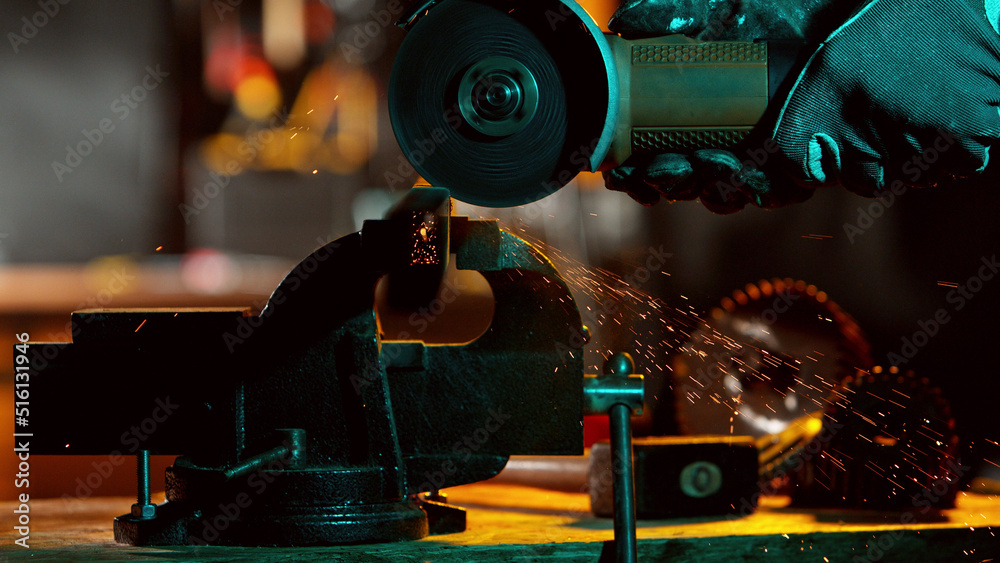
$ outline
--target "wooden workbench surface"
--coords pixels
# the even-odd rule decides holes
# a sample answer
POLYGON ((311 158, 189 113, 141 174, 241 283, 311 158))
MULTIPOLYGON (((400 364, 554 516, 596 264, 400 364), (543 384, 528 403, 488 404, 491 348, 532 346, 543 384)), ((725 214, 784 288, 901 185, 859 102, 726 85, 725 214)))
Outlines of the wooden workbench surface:
MULTIPOLYGON (((139 548, 115 545, 112 535, 112 517, 127 511, 132 498, 103 498, 69 502, 56 499, 31 501, 30 550, 13 545, 10 525, 5 525, 1 556, 6 560, 57 561, 131 561, 135 560, 220 561, 369 561, 373 562, 472 561, 613 561, 612 521, 591 517, 586 495, 485 483, 449 489, 449 502, 468 507, 468 530, 463 533, 428 537, 420 541, 377 545, 318 548, 236 548, 202 547, 139 548)), ((766 499, 760 510, 745 518, 699 519, 639 522, 638 532, 640 561, 696 561, 700 563, 730 561, 910 561, 1000 561, 1000 538, 995 537, 995 528, 1000 526, 1000 498, 960 493, 957 508, 939 513, 920 514, 919 508, 911 512, 916 521, 905 526, 900 521, 913 521, 902 513, 786 509, 781 498, 766 499)), ((3 520, 10 522, 14 503, 0 503, 3 520)))

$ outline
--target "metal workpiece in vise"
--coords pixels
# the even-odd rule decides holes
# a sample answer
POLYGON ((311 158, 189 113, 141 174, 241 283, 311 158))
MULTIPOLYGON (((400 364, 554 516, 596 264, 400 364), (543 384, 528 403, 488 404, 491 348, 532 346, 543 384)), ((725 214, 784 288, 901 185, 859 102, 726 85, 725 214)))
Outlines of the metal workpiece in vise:
POLYGON ((489 221, 451 216, 447 189, 415 189, 383 220, 366 221, 362 230, 322 246, 296 266, 275 289, 263 310, 225 309, 88 310, 72 313, 73 342, 28 344, 34 404, 31 431, 33 454, 137 454, 139 489, 134 509, 114 521, 116 541, 134 545, 186 545, 296 546, 395 541, 420 538, 436 530, 464 530, 463 513, 419 494, 486 479, 498 474, 512 454, 576 455, 583 452, 584 369, 581 316, 565 282, 539 250, 489 221), (459 269, 476 271, 488 282, 495 308, 488 329, 472 341, 454 345, 426 345, 421 341, 387 341, 381 333, 374 295, 383 277, 399 304, 431 299, 449 262, 459 269), (166 473, 166 503, 151 505, 148 458, 153 454, 179 455, 166 473))
POLYGON ((710 149, 734 149, 759 123, 795 60, 800 46, 771 41, 703 41, 677 35, 632 40, 604 32, 575 0, 431 0, 414 7, 399 23, 408 32, 394 61, 388 95, 391 122, 399 145, 414 167, 430 184, 453 187, 453 197, 473 204, 491 207, 519 206, 543 198, 570 182, 578 172, 605 170, 621 165, 631 156, 710 149))

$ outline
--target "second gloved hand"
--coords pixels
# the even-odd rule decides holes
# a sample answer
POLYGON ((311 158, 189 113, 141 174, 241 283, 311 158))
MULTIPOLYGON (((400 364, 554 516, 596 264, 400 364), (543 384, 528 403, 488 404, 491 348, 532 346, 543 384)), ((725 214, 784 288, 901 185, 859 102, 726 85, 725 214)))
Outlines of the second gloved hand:
POLYGON ((971 175, 986 167, 989 147, 1000 135, 1000 40, 996 31, 997 3, 992 0, 876 0, 868 4, 831 35, 812 56, 796 82, 778 118, 774 133, 788 175, 806 186, 841 184, 862 195, 871 196, 894 185, 933 186, 950 177, 971 175))
MULTIPOLYGON (((735 154, 726 150, 704 149, 687 154, 667 153, 649 156, 636 154, 623 165, 604 173, 607 188, 628 193, 633 199, 645 205, 653 205, 662 197, 670 201, 699 199, 711 212, 726 214, 741 210, 748 202, 760 207, 770 208, 803 201, 812 194, 812 190, 787 182, 771 182, 751 158, 742 160, 735 154)), ((765 143, 771 153, 776 152, 773 143, 765 143)))
MULTIPOLYGON (((1000 45, 996 29, 1000 0, 877 0, 867 3, 825 40, 806 64, 783 104, 770 141, 755 141, 772 155, 761 169, 729 152, 712 150, 634 158, 605 175, 607 187, 624 191, 648 206, 662 197, 670 200, 699 198, 712 211, 723 213, 739 210, 748 202, 766 208, 805 200, 815 187, 840 183, 863 195, 873 195, 897 182, 919 186, 936 185, 940 179, 971 174, 985 167, 989 146, 1000 134, 1000 86, 1000 45)), ((751 13, 741 15, 730 1, 700 3, 696 0, 629 0, 612 19, 612 29, 649 36, 677 31, 705 39, 752 39, 762 35, 819 34, 815 20, 829 7, 820 2, 805 2, 806 11, 789 11, 780 0, 766 10, 757 3, 738 7, 751 13)))
MULTIPOLYGON (((723 150, 710 149, 683 153, 671 153, 652 155, 635 155, 620 167, 604 173, 607 188, 625 192, 644 205, 653 205, 662 197, 668 200, 698 199, 714 213, 729 213, 740 210, 748 203, 762 207, 776 207, 807 199, 813 192, 790 182, 773 182, 757 168, 761 160, 723 150)), ((625 0, 612 18, 608 28, 628 38, 665 35, 679 33, 707 41, 722 40, 750 41, 759 38, 805 40, 815 37, 816 42, 829 31, 817 28, 822 14, 828 14, 836 3, 832 0, 773 0, 769 2, 741 2, 734 0, 625 0)), ((776 152, 777 148, 758 139, 754 144, 757 152, 766 147, 768 155, 776 152)), ((833 11, 851 13, 842 0, 833 11)))

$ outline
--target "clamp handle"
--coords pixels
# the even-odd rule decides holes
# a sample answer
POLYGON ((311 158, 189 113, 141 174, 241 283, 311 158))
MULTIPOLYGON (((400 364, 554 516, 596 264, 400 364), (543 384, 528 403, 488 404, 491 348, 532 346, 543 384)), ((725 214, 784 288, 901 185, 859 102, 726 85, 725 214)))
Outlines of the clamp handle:
POLYGON ((635 563, 637 559, 636 526, 631 425, 630 419, 633 413, 641 414, 644 399, 643 376, 635 373, 634 361, 628 353, 617 353, 607 360, 604 366, 604 374, 597 376, 584 376, 584 411, 588 414, 600 414, 606 412, 609 416, 611 440, 614 505, 614 533, 618 563, 635 563))

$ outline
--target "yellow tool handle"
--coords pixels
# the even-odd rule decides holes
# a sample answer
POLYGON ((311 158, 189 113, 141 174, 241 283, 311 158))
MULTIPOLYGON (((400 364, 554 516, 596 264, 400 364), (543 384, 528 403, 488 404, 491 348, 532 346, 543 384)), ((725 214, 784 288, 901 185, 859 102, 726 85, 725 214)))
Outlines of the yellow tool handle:
POLYGON ((762 116, 768 103, 769 92, 768 71, 768 45, 764 42, 730 41, 705 42, 678 35, 636 40, 626 40, 616 35, 606 34, 617 68, 619 84, 619 112, 613 143, 602 168, 618 166, 633 153, 687 152, 707 148, 729 149, 745 137, 762 116))

